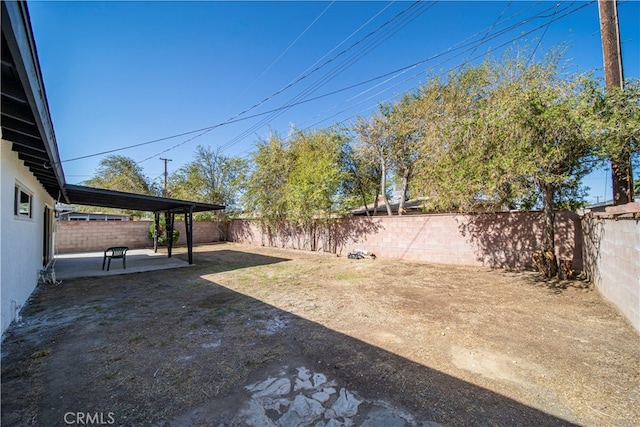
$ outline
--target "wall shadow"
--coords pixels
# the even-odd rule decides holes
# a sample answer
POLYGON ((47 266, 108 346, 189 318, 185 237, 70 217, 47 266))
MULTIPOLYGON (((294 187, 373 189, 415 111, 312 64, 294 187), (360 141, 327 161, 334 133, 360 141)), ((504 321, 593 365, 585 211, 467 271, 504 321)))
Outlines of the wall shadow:
MULTIPOLYGON (((498 268, 533 269, 535 265, 532 254, 541 247, 542 241, 541 233, 543 217, 541 212, 512 213, 508 212, 493 212, 464 215, 456 219, 460 233, 469 239, 476 249, 477 260, 491 267, 498 268)), ((560 259, 566 259, 571 260, 573 269, 580 271, 582 267, 582 237, 579 216, 564 211, 556 213, 556 224, 555 237, 557 250, 560 259)))
POLYGON ((227 228, 227 240, 232 241, 243 242, 252 241, 255 237, 251 229, 251 221, 247 220, 237 219, 230 221, 230 222, 227 228))
POLYGON ((326 236, 323 241, 324 243, 323 250, 340 255, 349 250, 347 246, 364 239, 369 235, 376 234, 382 228, 381 221, 373 218, 365 217, 359 217, 357 218, 345 218, 331 223, 325 229, 326 236))
MULTIPOLYGON (((379 231, 381 227, 380 221, 373 218, 358 217, 354 218, 344 218, 325 221, 317 221, 305 229, 288 222, 283 222, 271 227, 264 227, 260 232, 260 244, 263 246, 315 251, 321 250, 330 253, 341 254, 346 250, 347 246, 379 231)), ((257 238, 252 228, 252 222, 256 227, 260 227, 259 223, 245 220, 235 220, 231 225, 229 235, 231 240, 235 242, 251 242, 256 243, 257 238)))
POLYGON ((604 235, 604 225, 603 221, 592 214, 587 214, 582 219, 581 228, 583 239, 583 254, 584 262, 583 269, 587 279, 595 283, 599 276, 598 267, 601 257, 601 252, 600 248, 604 235))
MULTIPOLYGON (((449 426, 568 426, 573 424, 495 392, 461 380, 296 315, 292 313, 199 277, 201 270, 182 268, 179 282, 170 282, 162 272, 122 277, 106 286, 108 278, 68 282, 65 286, 41 288, 26 310, 24 324, 12 327, 3 346, 2 365, 2 424, 25 425, 33 418, 41 425, 63 425, 65 413, 113 413, 116 425, 232 425, 234 417, 248 401, 247 385, 269 378, 279 372, 304 366, 335 381, 337 389, 346 388, 369 402, 384 400, 410 413, 416 420, 437 422, 449 426), (40 357, 32 356, 45 347, 48 352, 40 357)), ((235 251, 221 251, 217 257, 207 253, 194 253, 198 266, 215 259, 222 265, 232 257, 240 257, 239 262, 227 266, 227 271, 286 260, 249 254, 245 258, 235 251)), ((363 405, 358 423, 366 416, 367 406, 363 405)))

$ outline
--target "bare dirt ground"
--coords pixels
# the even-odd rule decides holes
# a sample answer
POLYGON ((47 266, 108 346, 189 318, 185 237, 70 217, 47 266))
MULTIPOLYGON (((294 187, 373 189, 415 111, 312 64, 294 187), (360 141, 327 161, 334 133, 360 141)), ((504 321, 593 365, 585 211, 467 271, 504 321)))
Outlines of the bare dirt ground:
POLYGON ((95 424, 133 426, 306 425, 454 426, 575 425, 606 426, 640 426, 640 338, 633 328, 585 282, 544 282, 534 273, 412 263, 380 259, 352 260, 342 257, 230 244, 195 247, 194 267, 98 278, 71 279, 56 287, 41 287, 24 310, 22 323, 9 328, 2 346, 2 426, 95 424))

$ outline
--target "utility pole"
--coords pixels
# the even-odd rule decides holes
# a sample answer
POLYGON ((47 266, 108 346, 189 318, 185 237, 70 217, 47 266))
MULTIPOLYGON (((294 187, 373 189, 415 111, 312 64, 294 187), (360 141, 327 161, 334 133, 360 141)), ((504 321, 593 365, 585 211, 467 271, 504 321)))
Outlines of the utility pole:
POLYGON ((162 158, 159 159, 163 161, 164 161, 164 186, 162 195, 165 197, 167 196, 167 163, 168 161, 172 161, 172 159, 162 158))
MULTIPOLYGON (((601 34, 603 52, 605 80, 605 88, 607 92, 616 87, 623 89, 623 73, 619 26, 616 0, 598 0, 598 4, 601 34)), ((633 201, 633 176, 630 156, 627 154, 618 159, 611 159, 612 192, 614 205, 626 204, 633 201)))

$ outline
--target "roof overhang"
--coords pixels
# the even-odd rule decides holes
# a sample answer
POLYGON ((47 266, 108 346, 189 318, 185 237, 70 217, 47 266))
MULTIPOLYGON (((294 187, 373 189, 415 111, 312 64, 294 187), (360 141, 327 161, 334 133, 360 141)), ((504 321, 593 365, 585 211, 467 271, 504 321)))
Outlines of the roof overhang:
POLYGON ((225 206, 151 196, 66 184, 50 114, 26 1, 1 1, 1 19, 2 37, 1 44, 1 115, 0 126, 2 139, 12 143, 12 148, 50 195, 59 202, 84 205, 150 212, 166 212, 185 213, 223 210, 225 206))
POLYGON ((116 208, 130 210, 135 210, 149 212, 164 212, 185 213, 194 212, 216 211, 226 209, 223 205, 196 202, 153 196, 143 195, 75 185, 66 184, 64 188, 70 202, 74 204, 102 207, 116 208))
POLYGON ((67 201, 64 192, 65 179, 59 156, 56 140, 50 115, 26 2, 12 1, 1 1, 2 44, 1 49, 1 120, 2 139, 12 142, 12 149, 17 152, 19 157, 43 186, 49 195, 58 200, 67 201))

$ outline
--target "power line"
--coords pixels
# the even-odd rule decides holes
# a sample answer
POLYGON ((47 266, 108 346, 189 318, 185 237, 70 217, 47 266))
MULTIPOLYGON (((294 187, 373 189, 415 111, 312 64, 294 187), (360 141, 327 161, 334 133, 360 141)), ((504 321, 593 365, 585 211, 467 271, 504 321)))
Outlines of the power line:
MULTIPOLYGON (((535 54, 540 46, 544 37, 549 29, 550 25, 553 21, 549 21, 549 22, 545 27, 545 28, 528 61, 527 60, 527 65, 532 61, 535 56, 535 54)), ((554 17, 557 13, 557 7, 560 5, 557 2, 556 7, 554 13, 554 17)))
MULTIPOLYGON (((223 125, 238 122, 237 118, 256 108, 262 104, 325 66, 346 52, 377 31, 382 27, 395 19, 407 10, 409 10, 422 0, 418 0, 418 2, 414 3, 409 7, 366 36, 350 46, 332 58, 326 61, 317 67, 310 69, 309 68, 295 79, 268 97, 224 121, 214 125, 199 129, 174 135, 140 143, 101 152, 64 160, 61 162, 69 162, 125 150, 159 142, 179 137, 201 132, 200 134, 181 143, 173 146, 171 149, 175 148, 183 144, 199 137, 207 133, 214 128, 219 127, 223 125)), ((138 163, 140 163, 162 154, 167 151, 163 151, 138 163)))
MULTIPOLYGON (((350 48, 359 44, 365 40, 370 36, 383 29, 387 31, 376 39, 367 41, 367 44, 360 51, 356 52, 333 70, 326 74, 318 81, 291 99, 286 105, 291 106, 297 101, 312 93, 325 84, 369 52, 383 41, 390 37, 389 32, 391 31, 396 32, 407 24, 405 20, 396 24, 393 28, 384 28, 396 19, 406 19, 409 17, 416 17, 425 11, 420 11, 420 8, 413 10, 418 5, 424 9, 422 1, 414 2, 409 8, 404 10, 350 46, 350 48), (381 41, 379 41, 381 37, 386 37, 381 41), (377 42, 378 44, 371 46, 377 42)), ((237 136, 230 141, 220 147, 226 149, 234 145, 256 130, 285 112, 286 107, 271 116, 254 125, 237 136)), ((427 9, 433 5, 432 3, 427 9)))
MULTIPOLYGON (((568 12, 563 15, 524 33, 515 38, 513 38, 487 51, 487 52, 468 59, 457 65, 439 74, 440 76, 445 75, 449 72, 466 65, 474 60, 482 57, 509 44, 518 39, 535 32, 544 27, 548 27, 551 23, 574 13, 588 5, 584 4, 576 9, 568 12)), ((353 108, 353 106, 361 104, 401 84, 413 79, 423 72, 415 74, 404 80, 357 103, 352 106, 309 126, 308 128, 316 126, 323 122, 339 115, 353 108)), ((343 123, 361 113, 377 106, 378 105, 374 105, 339 122, 343 123)), ((438 65, 448 62, 458 56, 465 54, 471 48, 441 62, 438 65)), ((391 100, 397 97, 397 94, 384 100, 383 103, 391 100)), ((589 4, 592 3, 596 0, 593 0, 589 4)), ((490 38, 496 38, 494 36, 490 38)))
MULTIPOLYGON (((517 28, 537 18, 552 18, 550 21, 507 41, 492 49, 467 61, 465 61, 457 66, 450 69, 450 71, 464 65, 472 60, 485 56, 485 55, 509 44, 516 40, 547 26, 556 21, 578 11, 589 4, 594 2, 592 1, 564 14, 556 18, 558 11, 554 9, 554 13, 549 15, 543 14, 557 7, 553 6, 537 14, 527 18, 489 37, 483 37, 482 41, 459 45, 457 43, 455 48, 451 47, 437 54, 408 66, 403 67, 383 76, 385 77, 394 73, 398 73, 393 78, 397 77, 407 71, 441 56, 471 45, 470 48, 440 63, 442 64, 462 55, 470 50, 475 50, 480 45, 488 41, 492 40, 517 28)), ((355 104, 358 105, 371 99, 393 88, 414 78, 423 72, 422 71, 418 74, 414 75, 391 87, 377 93, 355 104)), ((311 127, 337 116, 353 108, 353 106, 315 123, 309 127, 311 127)), ((229 143, 223 145, 225 150, 239 141, 238 136, 229 143)), ((369 89, 349 99, 354 98, 369 91, 369 89)), ((280 111, 289 107, 285 106, 276 110, 280 111)), ((341 122, 343 122, 354 117, 352 116, 341 122)), ((570 6, 563 9, 565 12, 570 6)), ((373 108, 374 107, 370 107, 366 110, 373 108)), ((392 99, 393 97, 386 100, 392 99)))
POLYGON ((365 40, 405 13, 410 10, 423 0, 418 0, 406 9, 402 11, 392 18, 384 23, 380 26, 333 57, 329 59, 320 65, 305 73, 299 76, 272 94, 230 118, 230 120, 234 119, 254 109, 295 85, 334 61, 338 58, 357 46, 365 40))
MULTIPOLYGON (((228 119, 223 123, 216 125, 196 136, 173 146, 168 149, 162 151, 143 160, 137 163, 144 162, 174 149, 191 141, 207 133, 214 128, 230 123, 241 116, 254 109, 287 90, 334 61, 338 58, 359 45, 370 37, 383 29, 388 25, 422 3, 422 0, 418 0, 405 9, 400 12, 354 43, 320 65, 300 75, 289 83, 274 93, 237 114, 228 119)), ((271 119, 262 120, 261 124, 252 126, 247 130, 243 132, 241 138, 230 143, 224 144, 220 149, 227 149, 226 145, 232 146, 240 140, 253 132, 271 119)), ((286 109, 286 106, 281 109, 286 109)))
MULTIPOLYGON (((482 54, 473 57, 469 57, 463 62, 440 73, 439 76, 445 75, 450 72, 503 47, 523 37, 533 33, 543 28, 548 29, 551 23, 570 15, 595 2, 595 0, 593 0, 573 10, 568 11, 561 16, 557 16, 557 3, 554 7, 554 14, 545 16, 539 14, 536 16, 528 18, 517 24, 511 26, 508 30, 510 31, 528 22, 535 17, 551 17, 551 20, 530 30, 495 47, 482 54)), ((413 79, 423 72, 413 75, 408 78, 365 99, 360 101, 352 106, 306 127, 301 130, 307 130, 316 126, 353 108, 353 106, 361 104, 401 84, 413 79)), ((385 77, 396 72, 403 73, 434 58, 445 55, 444 53, 457 50, 468 45, 460 45, 461 41, 454 46, 458 46, 454 49, 451 47, 431 57, 411 65, 386 74, 382 77, 385 77)), ((470 51, 475 52, 482 42, 491 40, 506 32, 503 30, 487 39, 488 33, 480 40, 479 45, 471 46, 467 49, 452 57, 442 61, 438 65, 445 63, 470 51)), ((360 114, 378 106, 378 103, 363 110, 336 123, 337 124, 343 124, 360 114)), ((383 103, 388 102, 397 97, 397 94, 384 100, 383 103)), ((469 40, 483 32, 484 30, 464 40, 465 41, 469 40)), ((368 92, 371 88, 351 98, 352 99, 364 93, 368 92)), ((249 152, 250 148, 239 154, 249 152)), ((372 79, 366 82, 376 80, 380 77, 372 79)), ((396 78, 396 75, 389 80, 396 78)), ((491 28, 495 27, 495 22, 491 28)), ((566 11, 569 7, 562 10, 566 11)), ((576 4, 573 1, 571 5, 576 4)), ((509 19, 515 15, 512 15, 509 19)), ((329 109, 335 108, 336 106, 329 109)))
MULTIPOLYGON (((253 108, 248 109, 223 122, 210 126, 157 139, 101 152, 65 160, 62 162, 68 162, 111 153, 177 138, 182 136, 198 134, 194 136, 178 143, 169 148, 162 151, 137 163, 140 163, 163 154, 202 136, 214 129, 221 126, 238 122, 289 109, 295 106, 310 102, 352 89, 390 76, 396 74, 395 76, 373 87, 374 88, 394 79, 399 75, 403 74, 407 71, 432 60, 436 58, 468 46, 475 44, 474 50, 483 43, 493 39, 529 22, 533 19, 545 17, 542 13, 547 12, 545 10, 519 22, 503 30, 488 38, 485 35, 480 41, 464 44, 459 43, 435 55, 415 63, 352 85, 311 98, 304 99, 292 103, 290 102, 280 107, 240 118, 239 116, 253 108)), ((557 5, 546 10, 554 8, 556 9, 553 14, 554 19, 505 43, 497 47, 501 47, 537 30, 548 25, 553 22, 572 14, 594 2, 594 0, 584 4, 572 11, 567 12, 558 17, 557 5)), ((345 103, 373 89, 370 88, 350 98, 345 103)), ((237 142, 223 144, 225 150, 237 142)), ((377 94, 378 95, 399 85, 397 84, 377 94)), ((351 48, 364 39, 362 37, 359 41, 351 45, 347 50, 351 48)), ((399 83, 401 84, 417 76, 417 74, 399 83)), ((321 123, 337 115, 335 114, 317 123, 321 123)), ((476 34, 462 41, 470 40, 480 33, 476 33, 476 34)), ((507 21, 518 14, 517 13, 504 20, 507 21)), ((338 115, 350 109, 350 108, 337 113, 338 115)), ((396 18, 402 14, 401 12, 392 19, 396 18)), ((375 32, 374 31, 365 36, 365 38, 375 32)), ((415 2, 411 7, 415 6, 419 2, 415 2)), ((562 9, 563 13, 568 7, 562 9)), ((354 104, 359 105, 364 101, 354 104)), ((316 67, 315 71, 322 67, 316 67)), ((383 23, 378 29, 385 25, 383 23)), ((365 101, 372 98, 368 97, 365 101)), ((347 51, 343 50, 341 54, 347 51)), ((453 58, 449 58, 446 62, 453 58)), ((329 61, 322 65, 326 65, 329 61)), ((455 55, 454 58, 460 55, 455 55)), ((339 54, 332 59, 336 58, 339 54)))
POLYGON ((304 29, 302 33, 298 35, 294 41, 265 69, 258 77, 243 90, 241 94, 237 96, 235 100, 230 104, 232 104, 239 99, 265 75, 286 53, 295 45, 300 38, 304 36, 315 23, 332 7, 336 0, 334 0, 304 29))

